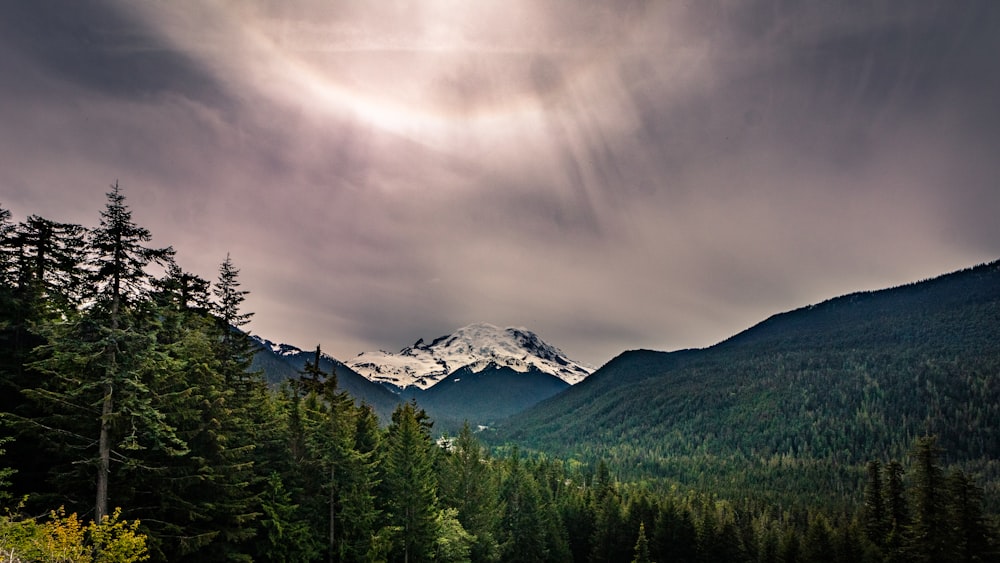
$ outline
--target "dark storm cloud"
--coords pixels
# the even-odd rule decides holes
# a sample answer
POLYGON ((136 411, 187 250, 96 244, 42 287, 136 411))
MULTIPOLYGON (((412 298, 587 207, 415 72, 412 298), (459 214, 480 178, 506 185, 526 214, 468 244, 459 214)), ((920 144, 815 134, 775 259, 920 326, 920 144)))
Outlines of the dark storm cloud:
POLYGON ((119 178, 138 218, 162 244, 175 245, 182 266, 210 278, 228 251, 242 270, 257 333, 303 346, 320 343, 341 358, 372 348, 395 349, 475 321, 527 326, 574 357, 598 364, 629 347, 672 348, 709 345, 776 312, 852 291, 902 283, 997 257, 1000 164, 993 154, 1000 141, 999 7, 990 2, 912 2, 830 3, 759 0, 751 2, 476 2, 459 11, 448 1, 417 2, 13 2, 0 4, 0 204, 21 216, 31 213, 93 225, 107 184, 119 178))
POLYGON ((55 0, 40 0, 29 2, 0 2, 0 40, 8 52, 17 54, 62 79, 106 95, 127 100, 166 92, 179 93, 215 104, 221 103, 223 97, 212 77, 189 58, 168 48, 157 34, 129 15, 120 3, 97 0, 66 2, 55 0))

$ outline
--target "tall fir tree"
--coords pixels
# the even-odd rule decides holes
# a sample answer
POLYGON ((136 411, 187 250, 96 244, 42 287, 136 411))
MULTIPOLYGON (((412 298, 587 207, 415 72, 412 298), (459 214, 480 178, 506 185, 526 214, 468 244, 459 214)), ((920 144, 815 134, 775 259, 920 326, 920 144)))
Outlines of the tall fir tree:
MULTIPOLYGON (((34 387, 37 382, 22 369, 33 349, 45 342, 37 328, 75 315, 85 292, 87 270, 84 263, 87 256, 85 248, 85 229, 79 225, 55 222, 33 215, 24 222, 7 230, 0 244, 0 251, 7 252, 10 284, 4 305, 0 341, 6 351, 0 369, 11 376, 5 383, 16 389, 34 387)), ((0 410, 7 410, 21 405, 21 395, 14 389, 0 400, 0 410)))
MULTIPOLYGON (((50 437, 78 442, 78 446, 61 445, 80 452, 96 469, 94 506, 94 519, 100 521, 107 516, 112 462, 134 469, 145 452, 156 450, 175 455, 185 453, 186 447, 165 420, 156 403, 156 388, 163 358, 155 348, 155 334, 142 316, 149 314, 147 293, 152 284, 152 275, 145 270, 152 263, 166 264, 174 254, 171 248, 153 248, 145 245, 151 240, 150 231, 134 223, 119 186, 115 182, 100 215, 100 226, 90 232, 91 262, 95 303, 78 318, 55 324, 47 329, 48 343, 40 349, 41 358, 31 366, 50 377, 47 387, 34 390, 34 398, 48 409, 48 422, 71 424, 50 437), (98 421, 96 432, 91 433, 86 427, 92 416, 98 421)), ((39 427, 46 428, 46 423, 35 420, 39 427)))
POLYGON ((381 475, 386 493, 386 518, 389 525, 398 531, 391 560, 409 563, 431 561, 437 536, 438 499, 430 427, 425 412, 417 407, 415 402, 406 402, 398 406, 392 414, 392 420, 387 433, 384 456, 381 467, 381 475))
POLYGON ((247 409, 242 409, 223 372, 224 359, 219 357, 215 345, 221 337, 218 322, 207 313, 207 282, 172 265, 166 277, 157 284, 157 346, 174 361, 175 371, 169 381, 164 377, 165 390, 163 408, 166 419, 189 448, 187 456, 159 459, 157 465, 162 466, 160 485, 144 491, 145 499, 136 503, 141 506, 152 506, 157 514, 138 515, 156 523, 159 555, 165 560, 196 559, 206 561, 250 561, 247 542, 253 535, 259 502, 252 486, 256 481, 253 469, 253 446, 247 434, 251 425, 247 420, 247 409))
POLYGON ((496 561, 499 557, 499 546, 494 533, 498 525, 499 505, 498 492, 499 486, 494 472, 486 461, 486 453, 466 421, 447 454, 442 458, 439 472, 439 493, 442 504, 455 508, 463 528, 476 537, 471 554, 474 561, 496 561))
POLYGON ((634 549, 634 556, 631 563, 651 563, 649 547, 644 524, 640 523, 637 540, 634 549))
POLYGON ((243 304, 249 291, 240 289, 241 283, 239 279, 240 270, 236 267, 228 253, 220 266, 218 278, 212 291, 214 298, 213 311, 220 325, 222 336, 219 342, 219 356, 223 363, 223 370, 230 385, 234 388, 245 402, 264 384, 261 374, 252 373, 250 367, 255 353, 255 349, 248 333, 241 328, 248 324, 254 313, 243 311, 243 304))
POLYGON ((882 466, 876 459, 866 463, 866 483, 862 511, 865 533, 868 539, 877 546, 884 546, 888 532, 889 519, 885 506, 885 495, 882 484, 882 466))
POLYGON ((902 464, 896 460, 892 460, 884 467, 885 479, 885 504, 889 520, 887 524, 888 534, 885 540, 885 547, 887 559, 891 562, 902 561, 901 554, 904 543, 904 536, 910 521, 910 514, 906 494, 905 486, 903 481, 904 471, 902 464))
POLYGON ((24 223, 19 224, 12 242, 17 248, 17 284, 20 292, 28 294, 37 305, 56 309, 55 314, 77 307, 86 295, 88 284, 84 283, 88 274, 84 264, 87 257, 85 236, 86 230, 81 225, 55 222, 32 214, 24 223))
POLYGON ((937 445, 936 437, 919 437, 911 451, 912 465, 912 520, 907 530, 906 539, 906 554, 910 561, 943 562, 953 560, 954 555, 951 551, 951 541, 946 509, 946 497, 945 476, 939 462, 942 451, 937 445))
POLYGON ((991 538, 996 536, 983 512, 983 492, 964 471, 955 468, 947 478, 948 517, 953 535, 954 547, 953 554, 956 562, 970 563, 976 561, 1000 561, 1000 554, 991 543, 991 538))
POLYGON ((550 560, 549 540, 544 519, 542 494, 537 480, 527 469, 519 451, 515 450, 509 456, 505 464, 505 473, 500 491, 500 497, 503 509, 501 518, 499 535, 502 561, 521 563, 541 563, 550 560))
MULTIPOLYGON (((149 230, 134 223, 123 193, 116 181, 107 195, 108 202, 100 217, 100 226, 92 231, 90 243, 94 253, 93 264, 95 271, 92 280, 96 285, 98 299, 106 313, 108 333, 111 338, 104 345, 105 363, 101 382, 102 400, 98 446, 98 467, 96 485, 95 520, 100 521, 108 514, 108 493, 112 449, 114 445, 114 422, 123 411, 120 407, 116 412, 115 399, 116 389, 129 389, 124 383, 135 375, 119 368, 120 336, 130 336, 127 316, 123 309, 148 289, 151 279, 145 268, 152 263, 166 263, 173 255, 173 248, 153 248, 144 245, 153 239, 149 230)), ((160 416, 151 405, 141 403, 143 388, 137 386, 130 388, 132 397, 142 409, 163 439, 174 443, 174 447, 181 446, 173 436, 171 428, 156 424, 160 416)))

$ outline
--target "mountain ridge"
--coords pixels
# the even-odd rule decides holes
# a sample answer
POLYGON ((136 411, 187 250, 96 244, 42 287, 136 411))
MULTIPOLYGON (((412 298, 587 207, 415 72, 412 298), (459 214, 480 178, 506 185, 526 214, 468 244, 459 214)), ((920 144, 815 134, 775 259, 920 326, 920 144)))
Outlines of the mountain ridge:
POLYGON ((637 479, 660 478, 669 485, 705 487, 734 496, 751 489, 779 501, 810 498, 829 505, 856 502, 866 460, 906 457, 915 436, 934 434, 951 462, 984 478, 989 504, 1000 507, 1000 385, 1000 260, 914 283, 881 290, 849 294, 776 315, 708 348, 666 352, 643 350, 622 352, 582 382, 513 416, 490 437, 492 443, 510 443, 558 457, 605 460, 637 479), (821 491, 795 475, 823 474, 830 487, 821 491))
MULTIPOLYGON (((476 425, 492 425, 569 387, 567 380, 582 381, 593 369, 568 359, 559 349, 547 344, 531 331, 523 328, 500 329, 487 323, 475 323, 433 340, 430 344, 421 339, 398 354, 360 354, 362 369, 321 352, 321 368, 328 373, 336 372, 339 386, 348 391, 357 403, 371 404, 383 421, 388 421, 393 408, 401 401, 416 400, 436 422, 439 430, 456 431, 467 421, 476 425), (423 372, 406 374, 410 381, 423 383, 398 385, 399 378, 371 363, 374 356, 386 360, 390 368, 398 370, 408 367, 423 372), (361 372, 366 368, 382 377, 367 377, 361 372)), ((280 385, 283 381, 298 379, 306 361, 313 361, 315 352, 308 352, 294 345, 277 343, 259 336, 252 336, 260 352, 255 356, 253 369, 262 369, 271 385, 280 385)))
POLYGON ((413 386, 426 391, 460 369, 465 368, 478 372, 493 366, 506 367, 515 372, 524 373, 534 370, 554 376, 571 385, 581 382, 595 369, 570 359, 559 349, 546 343, 530 330, 519 327, 500 328, 488 323, 480 322, 464 326, 449 334, 435 338, 428 344, 421 338, 396 354, 382 350, 374 352, 364 352, 344 363, 370 380, 387 384, 402 389, 413 386))

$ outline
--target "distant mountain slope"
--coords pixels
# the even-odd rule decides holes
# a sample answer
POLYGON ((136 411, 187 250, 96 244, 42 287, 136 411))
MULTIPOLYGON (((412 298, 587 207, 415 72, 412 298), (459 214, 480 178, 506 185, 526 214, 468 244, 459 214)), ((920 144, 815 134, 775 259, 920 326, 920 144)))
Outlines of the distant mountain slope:
POLYGON ((1000 499, 1000 328, 1000 263, 995 262, 907 286, 851 295, 775 316, 715 346, 705 349, 670 353, 639 351, 621 354, 578 385, 512 418, 496 437, 563 456, 605 457, 632 474, 742 495, 751 490, 780 499, 795 496, 832 503, 857 502, 863 464, 867 459, 903 458, 914 437, 929 433, 937 434, 951 462, 959 462, 987 481, 986 492, 995 507, 1000 499))
POLYGON ((429 344, 420 339, 415 344, 396 353, 381 351, 364 353, 346 362, 354 370, 371 380, 388 384, 403 389, 411 386, 427 390, 460 368, 467 368, 475 372, 491 366, 504 366, 515 372, 524 373, 535 371, 549 374, 573 385, 586 378, 594 369, 569 359, 558 349, 542 341, 535 333, 523 328, 510 328, 502 329, 487 323, 477 323, 460 328, 453 333, 435 339, 429 344))
POLYGON ((505 366, 491 365, 476 372, 468 366, 459 369, 426 391, 413 391, 403 394, 407 397, 414 397, 435 421, 436 428, 454 433, 466 420, 475 425, 492 425, 568 388, 569 384, 555 376, 533 369, 522 373, 505 366))
MULTIPOLYGON (((395 369, 409 361, 419 365, 433 364, 442 369, 453 369, 440 380, 436 374, 422 378, 424 382, 433 380, 438 384, 425 388, 418 384, 401 387, 389 384, 383 377, 371 381, 337 360, 324 354, 320 362, 325 371, 336 370, 338 385, 358 401, 372 405, 384 423, 388 422, 392 411, 400 401, 414 399, 435 420, 435 431, 454 433, 467 421, 474 425, 491 425, 561 391, 570 385, 556 374, 568 378, 590 373, 588 369, 567 359, 556 349, 544 343, 532 333, 523 329, 501 329, 485 323, 465 327, 428 345, 419 342, 396 357, 390 354, 385 357, 395 369)), ((262 370, 272 386, 298 377, 306 362, 313 360, 314 354, 286 344, 277 344, 255 336, 259 349, 252 368, 262 370)), ((371 361, 373 355, 362 355, 371 361)), ((390 369, 382 366, 382 374, 390 369)))
MULTIPOLYGON (((336 372, 338 387, 348 392, 359 404, 363 402, 372 406, 383 421, 388 421, 392 412, 401 399, 398 395, 356 373, 343 363, 323 353, 321 357, 321 367, 326 373, 336 372)), ((306 362, 314 359, 315 352, 307 352, 293 346, 282 344, 278 345, 259 337, 252 337, 259 349, 254 358, 251 369, 262 371, 269 384, 276 386, 287 380, 298 378, 306 362)))

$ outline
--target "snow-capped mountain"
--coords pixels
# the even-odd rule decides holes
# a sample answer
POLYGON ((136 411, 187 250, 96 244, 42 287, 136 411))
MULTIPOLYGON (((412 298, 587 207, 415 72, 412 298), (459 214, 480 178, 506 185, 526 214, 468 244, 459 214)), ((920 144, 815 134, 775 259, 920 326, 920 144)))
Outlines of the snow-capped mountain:
POLYGON ((522 373, 534 370, 554 376, 571 385, 580 382, 593 372, 594 368, 569 359, 558 349, 544 342, 534 333, 522 328, 500 328, 487 323, 476 323, 459 329, 452 334, 440 337, 428 344, 421 339, 397 353, 382 351, 363 353, 345 363, 353 370, 373 381, 387 383, 400 388, 412 386, 422 389, 428 389, 457 370, 466 367, 475 374, 491 366, 508 368, 522 373))
POLYGON ((295 346, 287 344, 278 344, 257 335, 251 335, 250 338, 258 343, 262 347, 269 350, 274 354, 280 357, 286 357, 295 355, 303 352, 303 350, 295 346))

